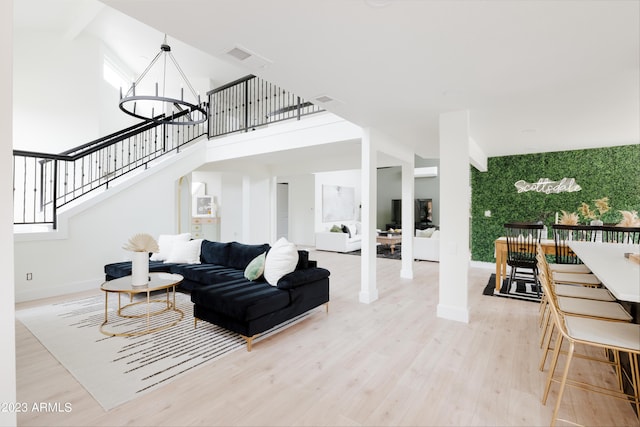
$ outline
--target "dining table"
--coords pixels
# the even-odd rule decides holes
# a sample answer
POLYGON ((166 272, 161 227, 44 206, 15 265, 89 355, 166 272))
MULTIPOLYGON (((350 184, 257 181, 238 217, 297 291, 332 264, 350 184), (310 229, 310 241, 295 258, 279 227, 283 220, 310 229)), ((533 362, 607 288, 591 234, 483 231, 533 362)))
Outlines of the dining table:
POLYGON ((620 301, 635 303, 640 303, 640 265, 630 257, 624 254, 640 254, 640 244, 628 244, 578 241, 571 241, 567 244, 580 259, 600 280, 605 287, 620 301))

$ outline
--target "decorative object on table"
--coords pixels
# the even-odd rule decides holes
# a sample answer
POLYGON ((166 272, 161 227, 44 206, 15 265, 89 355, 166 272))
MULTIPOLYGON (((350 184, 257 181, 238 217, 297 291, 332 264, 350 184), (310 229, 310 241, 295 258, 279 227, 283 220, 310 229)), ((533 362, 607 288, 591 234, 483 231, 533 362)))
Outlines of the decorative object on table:
POLYGON ((159 247, 156 241, 150 234, 141 233, 133 236, 123 248, 124 249, 133 252, 132 259, 132 285, 137 286, 143 286, 147 284, 149 279, 149 253, 155 252, 159 252, 159 247))
POLYGON ((594 210, 591 210, 591 206, 583 201, 578 210, 582 217, 590 221, 590 225, 595 226, 602 226, 603 222, 601 218, 603 214, 604 214, 610 210, 609 201, 608 197, 604 197, 600 199, 594 200, 595 208, 594 210))
POLYGON ((567 211, 562 210, 562 215, 557 222, 558 224, 565 225, 578 225, 579 223, 579 215, 573 212, 571 213, 565 212, 567 211))
POLYGON ((626 211, 620 210, 619 212, 623 215, 623 219, 616 226, 627 227, 640 227, 640 219, 636 211, 626 211))

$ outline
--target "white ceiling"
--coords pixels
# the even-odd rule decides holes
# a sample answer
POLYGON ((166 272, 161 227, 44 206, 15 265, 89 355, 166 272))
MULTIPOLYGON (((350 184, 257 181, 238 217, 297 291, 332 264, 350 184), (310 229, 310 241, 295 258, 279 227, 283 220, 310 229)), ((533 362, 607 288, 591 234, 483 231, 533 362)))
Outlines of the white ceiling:
MULTIPOLYGON (((324 105, 326 109, 360 126, 377 128, 399 143, 412 146, 421 157, 438 156, 438 117, 442 112, 469 109, 472 136, 488 156, 492 156, 640 143, 640 1, 596 1, 353 0, 106 0, 102 2, 194 48, 188 64, 179 59, 186 73, 207 73, 218 85, 251 72, 311 100, 320 95, 328 95, 338 100, 324 105), (224 53, 236 45, 273 61, 265 69, 246 67, 224 53)), ((62 24, 69 32, 86 22, 87 29, 105 40, 125 60, 145 66, 149 59, 140 58, 140 52, 157 51, 158 33, 152 29, 141 30, 138 23, 106 7, 99 8, 86 0, 15 0, 16 28, 23 21, 36 28, 62 24)))

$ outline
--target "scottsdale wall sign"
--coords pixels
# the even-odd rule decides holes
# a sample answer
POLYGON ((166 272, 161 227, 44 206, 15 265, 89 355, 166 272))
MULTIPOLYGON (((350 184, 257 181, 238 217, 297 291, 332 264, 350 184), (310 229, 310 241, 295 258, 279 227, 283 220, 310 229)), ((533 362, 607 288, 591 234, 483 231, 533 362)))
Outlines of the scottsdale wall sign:
POLYGON ((547 178, 540 178, 538 182, 530 183, 523 180, 519 180, 514 184, 517 189, 517 192, 520 193, 532 191, 549 194, 555 194, 565 192, 576 192, 581 190, 581 188, 576 182, 574 178, 563 178, 559 181, 553 181, 547 178))

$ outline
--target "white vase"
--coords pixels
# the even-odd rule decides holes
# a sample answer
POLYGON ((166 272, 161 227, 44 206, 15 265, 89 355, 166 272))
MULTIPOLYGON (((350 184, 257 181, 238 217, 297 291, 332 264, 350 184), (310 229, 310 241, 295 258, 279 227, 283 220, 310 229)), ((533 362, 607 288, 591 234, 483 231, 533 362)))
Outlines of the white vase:
POLYGON ((133 252, 132 263, 132 286, 143 286, 148 284, 149 276, 149 257, 148 253, 144 252, 133 252))

